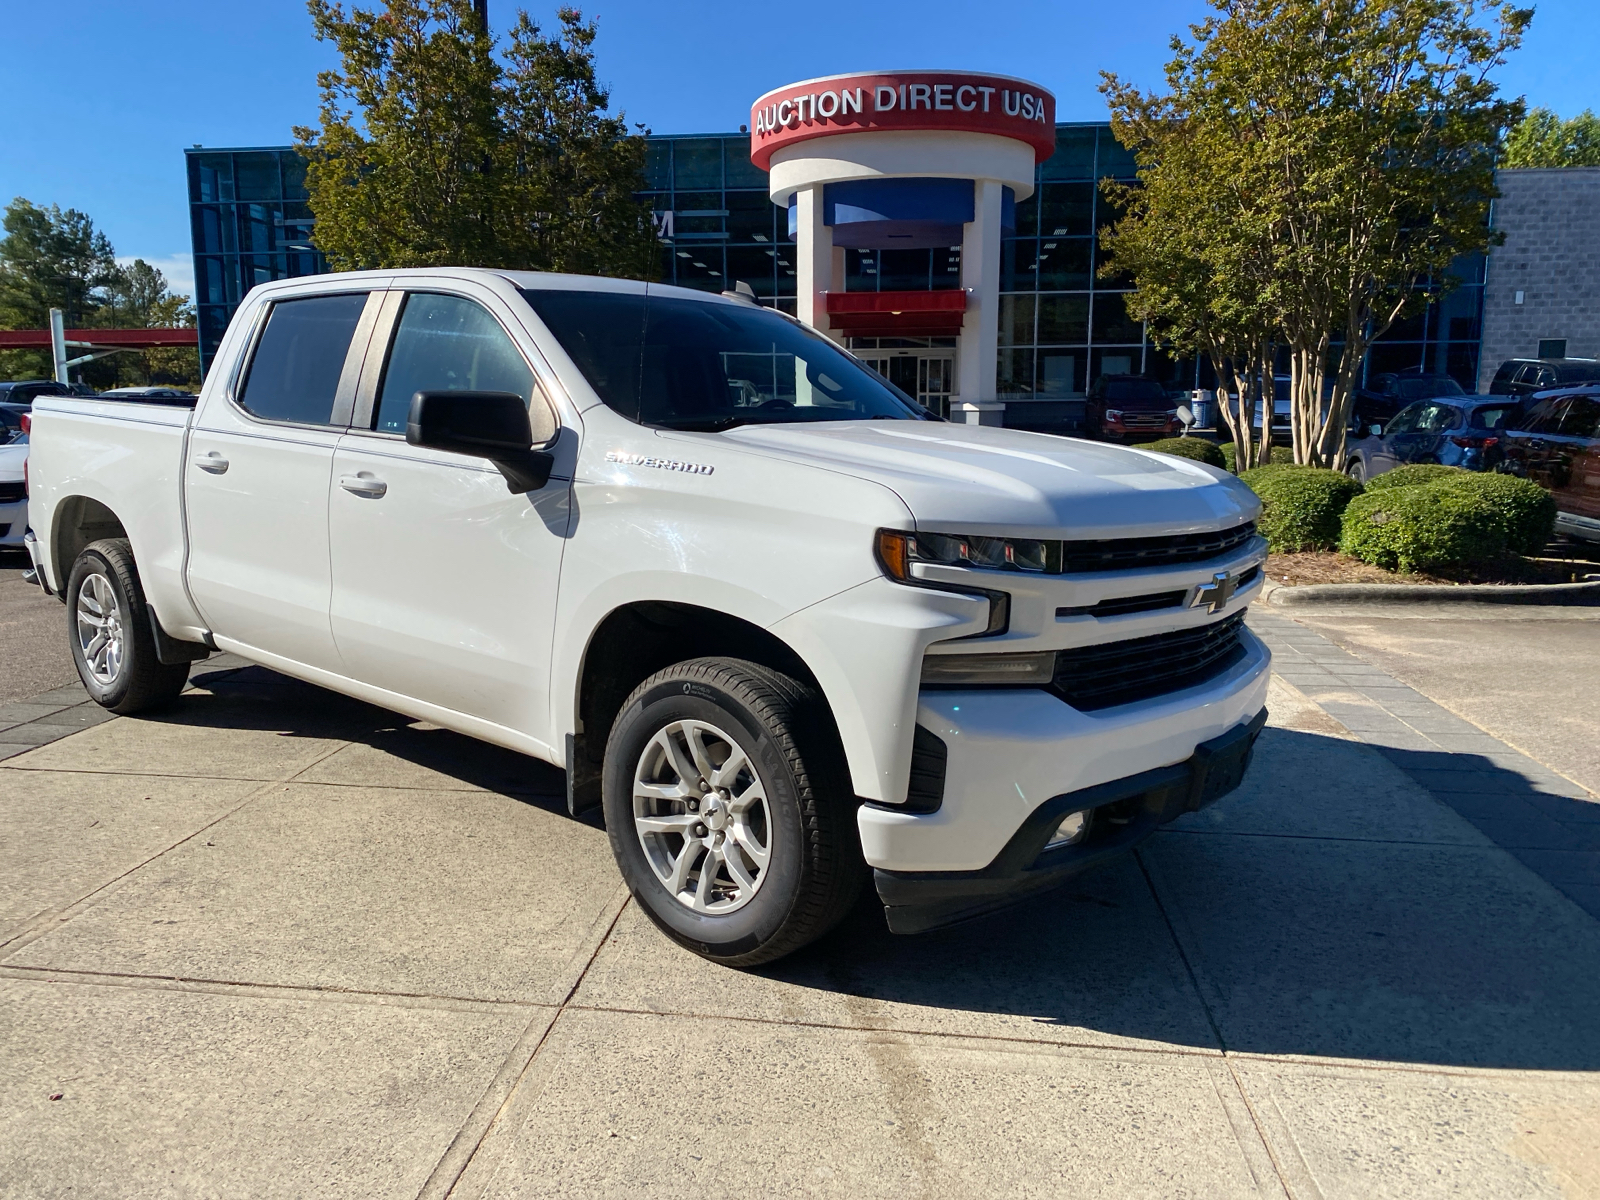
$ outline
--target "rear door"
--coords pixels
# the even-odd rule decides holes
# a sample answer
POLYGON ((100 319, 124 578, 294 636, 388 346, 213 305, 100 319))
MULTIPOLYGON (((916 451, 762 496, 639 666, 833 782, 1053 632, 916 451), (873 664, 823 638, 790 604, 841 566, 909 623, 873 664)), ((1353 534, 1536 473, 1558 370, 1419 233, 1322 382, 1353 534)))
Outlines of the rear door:
POLYGON ((1600 396, 1580 395, 1572 398, 1562 417, 1558 436, 1552 440, 1552 477, 1563 480, 1555 498, 1560 511, 1600 522, 1600 396))
POLYGON ((288 298, 272 303, 257 321, 253 343, 240 370, 221 394, 214 394, 198 414, 189 440, 184 493, 189 541, 187 580, 195 602, 215 637, 292 662, 339 673, 340 666, 329 623, 328 492, 335 446, 347 422, 366 345, 379 302, 364 289, 288 298))
POLYGON ((350 676, 388 691, 543 739, 548 736, 549 664, 560 563, 569 521, 570 472, 577 431, 562 432, 533 366, 538 354, 512 309, 490 289, 470 283, 437 285, 431 280, 425 289, 390 292, 360 389, 355 421, 335 453, 329 519, 333 580, 332 628, 350 676), (557 454, 556 475, 538 492, 512 495, 499 471, 485 459, 407 445, 405 433, 411 398, 421 390, 510 391, 527 400, 536 441, 570 440, 557 454))

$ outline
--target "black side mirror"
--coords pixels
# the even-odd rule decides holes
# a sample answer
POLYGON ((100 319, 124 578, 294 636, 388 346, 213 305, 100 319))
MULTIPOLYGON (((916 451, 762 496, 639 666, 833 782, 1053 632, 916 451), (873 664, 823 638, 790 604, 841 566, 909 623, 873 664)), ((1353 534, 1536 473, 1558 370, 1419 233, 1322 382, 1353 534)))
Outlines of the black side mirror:
POLYGON ((420 391, 414 394, 408 416, 406 439, 408 444, 489 459, 500 471, 513 495, 541 489, 548 480, 554 461, 550 454, 532 449, 532 431, 525 400, 512 392, 420 391))

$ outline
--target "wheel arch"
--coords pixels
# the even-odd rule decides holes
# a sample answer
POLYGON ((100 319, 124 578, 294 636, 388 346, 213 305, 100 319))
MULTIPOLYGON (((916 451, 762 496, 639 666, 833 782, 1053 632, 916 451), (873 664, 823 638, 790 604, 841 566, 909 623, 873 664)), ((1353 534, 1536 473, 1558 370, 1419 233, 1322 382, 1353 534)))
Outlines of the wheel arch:
POLYGON ((85 547, 95 541, 108 538, 129 538, 129 533, 119 516, 103 502, 86 495, 75 494, 64 498, 55 506, 51 528, 51 565, 57 577, 57 592, 65 599, 65 588, 74 563, 85 547))
MULTIPOLYGON (((647 600, 629 602, 611 610, 591 631, 581 656, 574 693, 574 732, 568 735, 566 752, 570 809, 575 813, 599 805, 600 774, 608 734, 626 699, 642 681, 659 670, 685 660, 712 656, 744 659, 786 674, 815 690, 824 708, 827 723, 837 741, 837 724, 825 692, 805 660, 787 642, 753 622, 725 612, 681 601, 647 600)), ((848 772, 841 748, 836 747, 842 767, 848 772)))

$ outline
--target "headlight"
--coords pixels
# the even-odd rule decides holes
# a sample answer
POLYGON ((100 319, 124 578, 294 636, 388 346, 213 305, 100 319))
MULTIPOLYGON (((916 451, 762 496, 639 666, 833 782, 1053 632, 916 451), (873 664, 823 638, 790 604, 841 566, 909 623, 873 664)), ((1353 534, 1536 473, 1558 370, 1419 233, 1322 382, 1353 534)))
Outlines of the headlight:
POLYGON ((1059 543, 1023 539, 879 530, 877 537, 878 556, 888 575, 902 582, 912 582, 911 567, 917 562, 995 570, 1015 570, 1040 573, 1059 571, 1059 543))
POLYGON ((955 655, 925 655, 920 682, 925 685, 955 686, 976 685, 1032 685, 1047 684, 1053 680, 1056 656, 1054 652, 955 655))
POLYGON ((1120 421, 1123 416, 1122 410, 1108 409, 1105 412, 1105 419, 1116 421, 1120 421))

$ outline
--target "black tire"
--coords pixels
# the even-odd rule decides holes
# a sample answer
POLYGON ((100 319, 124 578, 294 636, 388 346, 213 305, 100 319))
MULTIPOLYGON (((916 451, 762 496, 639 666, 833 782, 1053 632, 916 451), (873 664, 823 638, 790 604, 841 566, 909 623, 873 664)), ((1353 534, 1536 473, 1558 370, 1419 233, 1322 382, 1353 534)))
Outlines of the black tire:
MULTIPOLYGON (((617 863, 635 899, 666 936, 705 958, 730 966, 753 966, 785 956, 828 932, 852 907, 865 877, 851 793, 837 738, 815 691, 778 672, 743 659, 703 658, 680 663, 649 676, 628 699, 613 726, 606 747, 602 785, 606 826, 617 863), (743 752, 760 790, 768 862, 758 873, 731 833, 700 823, 688 824, 683 833, 643 833, 636 824, 635 779, 652 761, 663 765, 664 777, 675 787, 680 775, 666 762, 662 740, 684 731, 683 721, 709 726, 727 737, 722 766, 734 763, 734 747, 743 752), (693 851, 701 866, 714 863, 706 903, 739 904, 725 913, 695 911, 703 883, 692 881, 693 897, 671 891, 651 861, 663 865, 693 851), (730 856, 755 883, 747 888, 734 879, 730 856), (720 836, 728 843, 719 864, 710 845, 720 836)), ((693 821, 695 813, 714 814, 716 793, 733 806, 741 797, 712 787, 699 800, 653 802, 662 820, 693 821)), ((724 811, 721 818, 731 829, 736 819, 724 811)))
POLYGON ((1346 473, 1353 481, 1364 486, 1366 481, 1365 472, 1360 460, 1353 460, 1347 464, 1346 473))
POLYGON ((125 539, 105 539, 89 544, 73 564, 66 591, 69 644, 80 678, 92 699, 109 710, 124 715, 168 705, 180 694, 188 679, 189 664, 166 665, 158 660, 147 606, 129 541, 125 539), (121 653, 114 668, 96 649, 97 660, 93 666, 85 650, 96 645, 90 636, 95 607, 106 608, 107 593, 115 608, 101 619, 111 620, 120 636, 121 653), (80 614, 80 605, 87 603, 87 612, 80 614))

